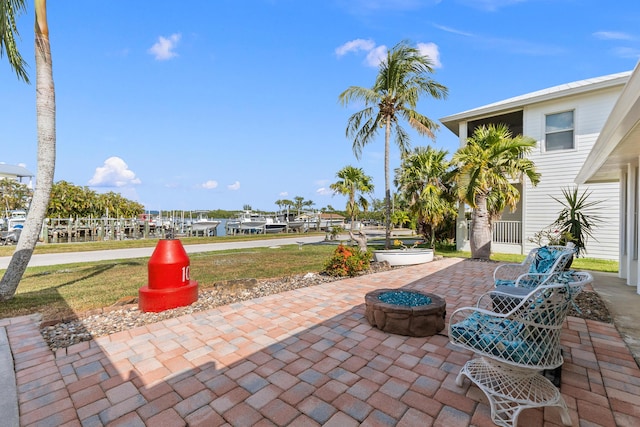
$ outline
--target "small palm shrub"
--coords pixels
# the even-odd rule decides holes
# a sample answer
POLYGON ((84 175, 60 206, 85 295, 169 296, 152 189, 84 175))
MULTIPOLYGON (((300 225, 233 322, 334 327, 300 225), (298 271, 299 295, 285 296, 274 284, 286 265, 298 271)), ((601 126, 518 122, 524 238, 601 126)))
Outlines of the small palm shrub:
POLYGON ((353 277, 364 271, 368 270, 370 266, 371 254, 369 251, 362 251, 356 247, 350 248, 340 244, 336 249, 331 258, 325 263, 325 272, 329 275, 335 277, 353 277))

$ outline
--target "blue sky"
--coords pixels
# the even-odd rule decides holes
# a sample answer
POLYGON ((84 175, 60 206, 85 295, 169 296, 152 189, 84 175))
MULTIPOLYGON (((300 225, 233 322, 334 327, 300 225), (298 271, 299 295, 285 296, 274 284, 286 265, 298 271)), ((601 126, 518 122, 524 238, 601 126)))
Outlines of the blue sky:
MULTIPOLYGON (((433 78, 450 89, 447 100, 422 99, 417 110, 432 120, 555 85, 634 69, 640 55, 640 4, 635 0, 281 0, 108 1, 50 0, 48 6, 57 110, 57 157, 55 181, 63 180, 101 192, 116 191, 152 210, 240 209, 247 204, 259 210, 276 210, 275 200, 299 197, 315 202, 314 207, 345 208, 346 199, 328 191, 337 171, 348 165, 359 167, 374 178, 375 198, 384 198, 383 133, 364 149, 360 160, 355 159, 351 141, 345 137, 347 118, 363 106, 342 107, 337 96, 349 86, 372 86, 380 53, 405 39, 428 54, 436 67, 433 78)), ((22 165, 36 172, 35 86, 19 82, 3 56, 0 60, 0 148, 0 162, 22 165)), ((33 50, 33 12, 31 8, 19 17, 20 49, 29 66, 29 76, 35 81, 33 50)), ((458 145, 457 137, 441 125, 434 141, 412 133, 412 146, 429 145, 454 153, 458 145)), ((393 149, 391 167, 399 166, 398 150, 393 149)))

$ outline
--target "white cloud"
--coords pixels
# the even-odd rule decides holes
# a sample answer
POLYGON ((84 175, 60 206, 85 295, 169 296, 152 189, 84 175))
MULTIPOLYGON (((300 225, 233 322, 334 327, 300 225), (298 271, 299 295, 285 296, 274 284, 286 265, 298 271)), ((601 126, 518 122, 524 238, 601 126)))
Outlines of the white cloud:
POLYGON ((387 56, 387 48, 384 44, 369 51, 366 58, 366 62, 369 66, 377 68, 381 62, 385 60, 387 56))
POLYGON ((159 35, 158 40, 149 50, 148 48, 148 53, 154 55, 155 59, 161 61, 170 59, 178 55, 174 50, 176 47, 182 35, 176 32, 167 38, 159 35))
POLYGON ((366 40, 362 39, 356 39, 351 41, 347 42, 335 49, 335 52, 338 57, 340 57, 350 52, 356 52, 361 50, 365 51, 369 51, 373 49, 375 45, 374 41, 370 39, 366 40))
POLYGON ((440 68, 442 65, 440 59, 439 49, 437 45, 433 43, 418 43, 417 48, 422 56, 426 56, 430 59, 434 68, 440 68))
POLYGON ((620 47, 615 49, 614 50, 614 54, 619 57, 624 58, 634 59, 638 60, 640 57, 640 50, 633 48, 624 47, 620 47))
POLYGON ((97 167, 93 176, 89 181, 89 186, 100 187, 123 187, 140 184, 141 180, 136 177, 134 172, 128 168, 128 165, 119 157, 114 156, 105 160, 103 167, 97 167))
POLYGON ((288 197, 289 193, 286 191, 281 192, 279 193, 279 197, 288 197))
MULTIPOLYGON (((339 57, 351 52, 357 52, 362 51, 366 52, 365 65, 376 68, 386 59, 388 50, 387 45, 382 45, 376 46, 374 41, 370 39, 356 39, 351 41, 347 42, 335 49, 336 55, 339 57)), ((421 54, 429 56, 435 68, 441 67, 439 51, 437 45, 433 43, 418 43, 417 48, 421 54)))
POLYGON ((630 35, 622 32, 608 31, 600 31, 593 33, 593 36, 599 39, 608 40, 631 40, 634 38, 630 35))
POLYGON ((442 25, 436 24, 434 24, 434 27, 446 32, 469 37, 473 37, 475 35, 474 34, 466 32, 450 27, 442 25))
POLYGON ((214 180, 209 180, 201 184, 201 187, 205 189, 214 189, 218 187, 218 182, 214 180))
POLYGON ((241 182, 237 181, 232 184, 228 185, 227 188, 234 191, 240 189, 240 183, 241 182))
POLYGON ((321 195, 333 195, 334 193, 334 191, 329 188, 323 187, 316 189, 316 194, 321 195))

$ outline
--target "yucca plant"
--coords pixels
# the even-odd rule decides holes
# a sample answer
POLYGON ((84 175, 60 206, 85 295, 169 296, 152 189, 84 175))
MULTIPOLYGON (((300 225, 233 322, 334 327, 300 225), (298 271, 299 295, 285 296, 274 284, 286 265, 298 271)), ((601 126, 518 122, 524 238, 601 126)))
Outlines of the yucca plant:
POLYGON ((587 201, 592 192, 586 190, 579 194, 579 188, 575 187, 572 189, 568 188, 562 189, 564 200, 560 200, 552 196, 553 199, 560 203, 563 207, 553 225, 557 228, 559 234, 567 237, 565 242, 573 242, 576 246, 577 250, 576 255, 579 256, 585 252, 586 245, 588 238, 593 238, 597 241, 593 235, 594 229, 604 220, 597 214, 598 206, 603 200, 591 201, 587 201))

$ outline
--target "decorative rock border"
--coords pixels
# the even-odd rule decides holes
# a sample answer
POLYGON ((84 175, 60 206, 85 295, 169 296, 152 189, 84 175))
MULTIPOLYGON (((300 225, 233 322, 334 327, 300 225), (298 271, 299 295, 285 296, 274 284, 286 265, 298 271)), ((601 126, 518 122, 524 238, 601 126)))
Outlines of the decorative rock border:
POLYGON ((419 337, 432 336, 444 329, 445 324, 444 320, 446 313, 446 302, 443 298, 434 294, 420 292, 415 290, 393 289, 379 289, 365 294, 365 316, 370 324, 385 332, 401 335, 419 337), (383 302, 379 297, 385 293, 398 291, 421 294, 431 299, 431 303, 415 306, 392 304, 383 302))

